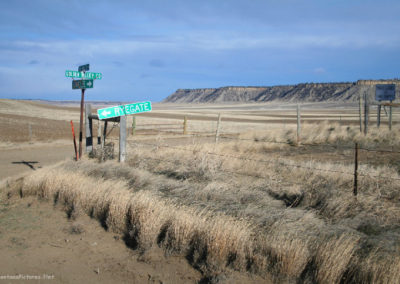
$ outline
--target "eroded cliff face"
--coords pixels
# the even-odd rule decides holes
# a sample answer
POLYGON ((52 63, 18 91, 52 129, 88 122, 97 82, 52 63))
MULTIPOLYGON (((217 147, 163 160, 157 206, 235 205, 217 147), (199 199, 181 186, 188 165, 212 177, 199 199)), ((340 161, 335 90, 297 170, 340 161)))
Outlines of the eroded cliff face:
MULTIPOLYGON (((176 103, 213 103, 236 102, 268 102, 272 101, 295 102, 320 102, 324 101, 329 102, 356 102, 361 94, 362 95, 366 92, 373 100, 374 94, 374 85, 372 80, 362 80, 352 83, 308 83, 292 85, 265 87, 228 87, 216 88, 194 89, 179 89, 174 93, 167 97, 163 102, 176 103)), ((397 98, 400 90, 400 80, 380 80, 373 82, 386 83, 396 83, 397 98)))

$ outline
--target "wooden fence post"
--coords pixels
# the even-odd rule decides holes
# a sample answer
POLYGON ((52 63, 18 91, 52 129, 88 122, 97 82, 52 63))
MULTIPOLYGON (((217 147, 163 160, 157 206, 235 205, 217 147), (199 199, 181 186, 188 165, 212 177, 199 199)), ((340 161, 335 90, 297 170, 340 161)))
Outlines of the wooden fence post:
POLYGON ((107 133, 107 126, 108 122, 106 121, 104 121, 104 124, 103 135, 101 143, 102 143, 101 146, 101 147, 103 150, 105 146, 105 142, 107 133))
POLYGON ((220 128, 221 119, 221 115, 219 112, 218 117, 217 126, 215 138, 215 142, 216 144, 218 143, 220 128))
POLYGON ((89 153, 92 151, 93 151, 93 142, 92 123, 92 119, 88 117, 91 115, 92 107, 91 109, 91 104, 86 104, 85 107, 85 127, 86 145, 86 152, 89 153))
MULTIPOLYGON (((390 106, 389 109, 389 130, 392 130, 392 106, 390 106)), ((392 101, 389 102, 392 103, 392 101)))
POLYGON ((184 116, 183 129, 183 135, 186 135, 187 133, 187 116, 184 116))
POLYGON ((362 106, 363 102, 362 100, 362 96, 360 93, 359 100, 359 119, 360 129, 360 133, 362 133, 362 106))
POLYGON ((364 97, 364 133, 366 136, 368 132, 368 128, 369 112, 369 107, 367 94, 365 92, 364 97))
POLYGON ((136 133, 136 117, 134 116, 132 116, 132 135, 133 137, 136 133))
POLYGON ((380 128, 381 116, 381 109, 380 100, 379 103, 377 107, 377 127, 380 128))
POLYGON ((301 141, 301 119, 300 106, 301 105, 297 104, 297 144, 299 145, 301 141))
POLYGON ((353 194, 355 196, 357 196, 358 190, 358 143, 355 143, 355 160, 354 177, 353 194))
POLYGON ((120 124, 119 143, 119 161, 120 163, 124 163, 126 158, 126 116, 121 116, 120 119, 120 124))
POLYGON ((100 145, 101 143, 101 121, 99 118, 98 123, 98 127, 97 140, 97 144, 100 145))

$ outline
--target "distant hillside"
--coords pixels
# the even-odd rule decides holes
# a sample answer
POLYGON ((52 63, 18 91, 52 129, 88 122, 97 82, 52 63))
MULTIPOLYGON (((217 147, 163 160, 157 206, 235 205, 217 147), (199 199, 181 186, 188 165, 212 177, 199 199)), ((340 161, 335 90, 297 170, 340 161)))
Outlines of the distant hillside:
POLYGON ((394 80, 360 80, 356 82, 340 83, 306 83, 294 85, 275 86, 267 87, 226 87, 216 88, 194 89, 179 89, 174 93, 167 97, 163 102, 174 103, 213 103, 236 102, 268 102, 273 101, 296 102, 332 102, 336 101, 341 102, 353 102, 357 101, 359 96, 365 92, 372 96, 374 95, 374 84, 396 83, 397 98, 400 90, 400 80, 396 79, 394 80))

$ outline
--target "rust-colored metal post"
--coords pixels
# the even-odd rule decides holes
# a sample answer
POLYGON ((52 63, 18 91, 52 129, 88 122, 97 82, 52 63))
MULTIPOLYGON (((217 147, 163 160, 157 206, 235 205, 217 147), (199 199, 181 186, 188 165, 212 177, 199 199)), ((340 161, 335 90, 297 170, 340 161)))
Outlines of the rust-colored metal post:
POLYGON ((73 139, 75 154, 76 160, 78 160, 78 155, 76 141, 74 127, 72 119, 70 122, 71 126, 73 139))
POLYGON ((83 133, 82 135, 83 127, 83 117, 84 101, 84 97, 85 89, 82 89, 81 96, 80 114, 80 124, 79 141, 79 160, 82 156, 82 141, 83 133))
POLYGON ((355 143, 355 160, 354 177, 354 181, 353 192, 354 196, 357 196, 358 190, 358 143, 355 143))

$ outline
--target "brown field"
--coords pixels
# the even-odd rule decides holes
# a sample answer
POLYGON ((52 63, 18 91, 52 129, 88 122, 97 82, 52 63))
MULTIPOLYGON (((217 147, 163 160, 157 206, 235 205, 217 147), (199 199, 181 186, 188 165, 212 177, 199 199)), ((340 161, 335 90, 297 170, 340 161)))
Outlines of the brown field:
MULTIPOLYGON (((71 283, 84 279, 88 282, 183 283, 399 283, 400 267, 400 167, 399 112, 394 110, 392 131, 388 131, 387 117, 382 118, 381 128, 376 128, 375 109, 371 109, 369 134, 365 136, 359 130, 358 107, 354 105, 310 104, 302 105, 302 124, 301 141, 297 142, 295 105, 262 104, 230 105, 154 105, 152 112, 136 116, 136 134, 132 135, 132 117, 128 117, 128 155, 126 163, 121 164, 114 160, 101 161, 99 148, 78 162, 74 162, 69 120, 74 120, 76 131, 78 127, 79 110, 75 107, 53 106, 32 102, 0 100, 0 151, 1 165, 0 244, 5 256, 13 260, 0 266, 0 275, 14 274, 53 274, 58 282, 71 283), (358 196, 353 195, 355 142, 359 143, 358 196), (219 141, 215 143, 217 117, 220 112, 222 116, 219 141), (188 134, 183 134, 183 116, 188 118, 188 134), (40 254, 40 260, 33 265, 26 259, 36 259, 40 254), (28 133, 29 122, 32 126, 32 137, 28 133), (99 245, 98 249, 91 246, 95 241, 99 245)), ((111 124, 107 141, 114 144, 115 157, 118 153, 118 125, 111 124)))

